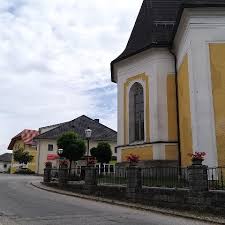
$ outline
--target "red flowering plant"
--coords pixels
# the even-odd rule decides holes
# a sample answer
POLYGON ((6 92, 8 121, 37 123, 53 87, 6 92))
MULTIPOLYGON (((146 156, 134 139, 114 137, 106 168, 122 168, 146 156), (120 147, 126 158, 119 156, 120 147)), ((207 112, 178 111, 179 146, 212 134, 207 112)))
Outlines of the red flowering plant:
POLYGON ((138 163, 140 157, 136 155, 132 154, 131 153, 128 157, 127 155, 127 160, 131 163, 138 163))
POLYGON ((52 168, 52 162, 48 161, 46 162, 45 163, 45 167, 48 168, 52 168))
POLYGON ((206 153, 204 152, 195 152, 194 154, 190 153, 188 154, 191 158, 193 160, 204 160, 204 158, 206 155, 206 153))
POLYGON ((90 166, 92 166, 96 164, 96 159, 93 157, 88 157, 87 165, 90 166))
POLYGON ((68 161, 66 160, 60 160, 59 163, 60 168, 68 168, 68 161))

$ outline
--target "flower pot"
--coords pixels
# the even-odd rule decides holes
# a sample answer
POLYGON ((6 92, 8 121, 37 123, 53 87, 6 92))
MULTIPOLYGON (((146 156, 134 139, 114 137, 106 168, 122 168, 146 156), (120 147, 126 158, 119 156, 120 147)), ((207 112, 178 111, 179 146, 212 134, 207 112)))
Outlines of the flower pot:
POLYGON ((203 159, 199 159, 193 158, 192 161, 192 165, 202 165, 203 159))

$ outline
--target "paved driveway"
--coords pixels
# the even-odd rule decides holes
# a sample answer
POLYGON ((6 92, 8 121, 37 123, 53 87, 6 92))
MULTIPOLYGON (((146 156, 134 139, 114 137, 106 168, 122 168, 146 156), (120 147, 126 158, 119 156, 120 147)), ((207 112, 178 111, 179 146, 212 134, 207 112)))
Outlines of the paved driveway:
POLYGON ((146 212, 133 209, 86 200, 70 197, 48 192, 34 188, 28 183, 40 179, 39 177, 8 175, 0 175, 0 224, 7 225, 77 225, 153 225, 197 225, 208 224, 196 221, 175 217, 149 212, 146 212))

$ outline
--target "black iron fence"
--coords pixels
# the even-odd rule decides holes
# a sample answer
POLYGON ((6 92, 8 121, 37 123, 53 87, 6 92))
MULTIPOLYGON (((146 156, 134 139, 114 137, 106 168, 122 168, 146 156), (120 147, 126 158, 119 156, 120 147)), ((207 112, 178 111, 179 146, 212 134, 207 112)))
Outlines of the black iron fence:
MULTIPOLYGON (((141 168, 142 185, 148 187, 166 187, 173 188, 171 187, 184 188, 189 187, 188 174, 188 168, 166 167, 152 167, 148 168, 141 168)), ((98 168, 96 168, 97 174, 97 180, 98 184, 111 185, 109 184, 116 185, 127 185, 127 168, 123 167, 114 167, 113 169, 109 167, 108 169, 103 172, 98 168)), ((225 190, 225 167, 217 167, 213 168, 208 168, 207 170, 208 182, 208 186, 210 190, 225 190)), ((84 180, 85 176, 85 167, 76 167, 71 169, 69 174, 69 169, 63 169, 67 171, 66 172, 68 181, 77 181, 84 180)), ((52 181, 56 180, 57 182, 59 175, 59 168, 51 168, 51 179, 52 181)))
MULTIPOLYGON (((154 187, 188 187, 188 179, 187 168, 182 168, 180 169, 176 167, 173 168, 169 167, 159 168, 154 167, 150 168, 143 168, 141 169, 142 177, 142 184, 143 186, 154 187)), ((98 176, 98 184, 113 184, 126 185, 127 183, 127 168, 121 167, 115 167, 115 171, 113 172, 103 173, 99 173, 98 176)))
POLYGON ((161 167, 159 168, 154 167, 150 168, 143 168, 142 171, 142 184, 143 186, 156 187, 188 187, 188 175, 187 168, 167 167, 161 167))
POLYGON ((66 171, 67 180, 70 181, 79 181, 84 179, 85 175, 85 167, 74 167, 76 168, 71 168, 70 172, 69 169, 65 169, 53 168, 51 170, 51 180, 53 180, 53 181, 58 179, 59 175, 59 170, 63 170, 66 171))
POLYGON ((110 184, 125 185, 127 182, 127 168, 123 167, 115 167, 114 172, 103 173, 99 172, 98 175, 98 184, 110 184))
POLYGON ((212 190, 225 190, 225 167, 216 167, 214 168, 208 168, 208 179, 209 189, 212 190))

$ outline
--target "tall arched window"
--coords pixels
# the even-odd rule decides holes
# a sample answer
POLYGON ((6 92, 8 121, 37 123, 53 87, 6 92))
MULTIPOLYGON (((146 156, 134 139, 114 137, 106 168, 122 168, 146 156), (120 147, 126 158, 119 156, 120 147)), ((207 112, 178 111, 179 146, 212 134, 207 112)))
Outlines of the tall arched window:
POLYGON ((129 97, 129 137, 130 143, 136 141, 143 141, 144 139, 144 99, 143 88, 141 84, 136 82, 136 83, 133 84, 130 90, 129 97))

